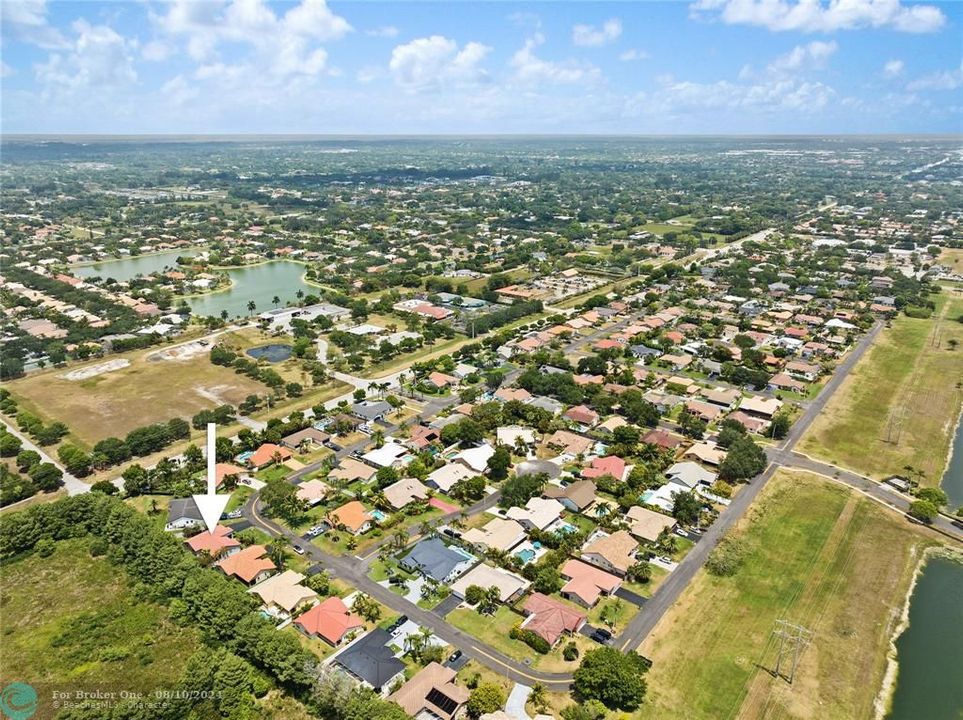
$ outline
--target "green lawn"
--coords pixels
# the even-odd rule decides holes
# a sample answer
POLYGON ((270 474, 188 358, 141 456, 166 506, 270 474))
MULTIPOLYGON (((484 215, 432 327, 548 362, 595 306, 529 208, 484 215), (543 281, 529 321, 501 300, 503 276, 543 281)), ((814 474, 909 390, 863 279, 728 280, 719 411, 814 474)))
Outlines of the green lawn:
POLYGON ((276 480, 284 480, 292 471, 288 468, 282 465, 273 465, 254 474, 256 478, 264 482, 268 482, 276 480))
POLYGON ((166 608, 137 597, 128 585, 125 571, 103 558, 91 558, 87 538, 59 541, 53 554, 45 559, 35 554, 0 566, 0 628, 2 632, 2 683, 16 680, 28 682, 37 690, 42 702, 36 718, 50 718, 55 714, 45 701, 54 690, 135 690, 146 694, 155 689, 172 687, 179 677, 187 658, 200 646, 196 631, 174 625, 168 618, 166 608))
POLYGON ((606 598, 600 600, 595 607, 588 611, 588 622, 594 626, 612 628, 615 635, 620 634, 627 624, 638 613, 639 609, 636 605, 619 598, 606 598), (611 623, 605 622, 607 618, 611 623))
POLYGON ((936 296, 937 311, 931 319, 895 318, 890 329, 884 329, 871 350, 866 353, 804 437, 799 448, 802 452, 880 479, 891 474, 906 474, 905 465, 924 471, 923 485, 939 484, 949 447, 952 426, 963 402, 963 388, 960 384, 963 350, 952 350, 949 342, 952 338, 963 345, 963 325, 955 321, 963 312, 963 297, 936 296), (932 341, 939 336, 939 346, 932 341))
POLYGON ((839 718, 872 717, 872 702, 881 681, 889 639, 922 548, 932 542, 923 532, 872 502, 810 474, 782 471, 771 481, 737 528, 747 549, 741 568, 731 577, 715 577, 702 569, 639 650, 655 663, 649 675, 650 693, 638 718, 686 717, 691 718, 839 718), (771 635, 776 619, 786 618, 813 630, 817 638, 802 657, 793 687, 767 672, 775 665, 776 647, 771 635))
POLYGON ((446 616, 446 621, 452 625, 461 629, 498 650, 507 656, 520 661, 527 659, 535 660, 538 654, 525 643, 510 638, 509 633, 512 627, 522 622, 524 618, 505 606, 499 606, 494 615, 482 615, 473 609, 461 608, 454 610, 446 616))

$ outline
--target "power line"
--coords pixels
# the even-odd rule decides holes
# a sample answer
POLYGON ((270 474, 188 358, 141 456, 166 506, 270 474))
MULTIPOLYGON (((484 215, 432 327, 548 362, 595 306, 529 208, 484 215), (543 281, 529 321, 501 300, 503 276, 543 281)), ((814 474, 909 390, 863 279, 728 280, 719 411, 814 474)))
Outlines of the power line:
POLYGON ((772 635, 779 639, 776 663, 774 672, 777 677, 785 677, 791 685, 800 659, 805 649, 814 637, 814 632, 800 625, 793 624, 786 620, 778 619, 775 624, 772 635), (784 661, 790 663, 789 676, 784 675, 782 671, 784 661))

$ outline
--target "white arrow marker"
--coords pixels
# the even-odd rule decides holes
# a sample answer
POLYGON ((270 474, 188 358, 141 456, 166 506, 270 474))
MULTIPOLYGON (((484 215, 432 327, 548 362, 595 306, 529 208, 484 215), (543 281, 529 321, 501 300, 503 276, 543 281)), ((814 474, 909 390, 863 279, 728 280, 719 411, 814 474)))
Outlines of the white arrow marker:
POLYGON ((212 423, 207 423, 207 494, 192 496, 200 512, 209 532, 213 533, 230 498, 230 494, 226 495, 215 495, 216 485, 216 459, 215 442, 216 438, 215 431, 216 425, 212 423))

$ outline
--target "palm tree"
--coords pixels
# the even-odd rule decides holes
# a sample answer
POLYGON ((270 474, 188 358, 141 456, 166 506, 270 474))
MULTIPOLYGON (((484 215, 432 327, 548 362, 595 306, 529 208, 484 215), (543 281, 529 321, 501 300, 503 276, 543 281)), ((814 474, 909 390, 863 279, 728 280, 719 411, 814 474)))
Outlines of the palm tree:
POLYGON ((303 290, 299 289, 296 293, 296 298, 300 301, 303 299, 305 294, 303 290))
POLYGON ((271 540, 267 548, 269 557, 279 570, 283 569, 285 564, 287 540, 284 537, 280 536, 271 540))
POLYGON ((371 438, 373 443, 376 448, 380 448, 384 445, 385 441, 385 436, 383 430, 376 430, 372 433, 371 438))
POLYGON ((220 316, 222 320, 226 321, 228 318, 229 314, 227 310, 226 309, 221 311, 220 316))
POLYGON ((535 683, 531 688, 528 700, 533 704, 538 712, 541 713, 546 709, 547 703, 547 692, 545 686, 540 683, 535 683))
POLYGON ((249 313, 252 314, 254 313, 256 309, 256 305, 255 301, 251 300, 247 303, 247 308, 249 313))
POLYGON ((272 299, 272 302, 275 306, 276 307, 280 304, 280 300, 279 296, 275 295, 272 299))

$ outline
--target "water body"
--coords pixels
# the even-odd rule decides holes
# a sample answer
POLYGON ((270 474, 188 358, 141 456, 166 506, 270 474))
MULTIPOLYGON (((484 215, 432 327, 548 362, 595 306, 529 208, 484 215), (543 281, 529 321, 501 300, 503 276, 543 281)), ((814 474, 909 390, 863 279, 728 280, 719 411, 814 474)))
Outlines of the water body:
POLYGON ((963 416, 957 424, 953 445, 953 450, 941 482, 942 486, 948 497, 948 508, 951 513, 963 505, 963 416))
POLYGON ((263 359, 271 363, 277 363, 289 359, 292 355, 293 350, 291 345, 285 344, 270 344, 252 348, 246 351, 246 354, 253 358, 258 360, 263 359))
POLYGON ((274 309, 273 297, 277 296, 280 301, 278 308, 297 301, 296 293, 300 289, 306 294, 317 291, 301 280, 306 268, 303 264, 289 261, 273 261, 268 263, 227 270, 233 285, 229 289, 186 299, 194 315, 209 316, 219 316, 225 309, 230 317, 245 317, 251 314, 247 307, 250 300, 256 304, 255 313, 274 309))
POLYGON ((138 275, 146 275, 169 268, 173 268, 176 264, 176 257, 192 254, 193 249, 181 248, 174 250, 161 252, 154 254, 101 262, 88 265, 75 266, 71 268, 72 273, 78 277, 87 278, 98 276, 105 278, 112 278, 118 281, 126 281, 134 278, 138 275))
POLYGON ((888 720, 959 720, 963 715, 963 607, 963 564, 944 557, 935 557, 927 562, 914 588, 909 609, 909 625, 896 641, 899 670, 888 720))

